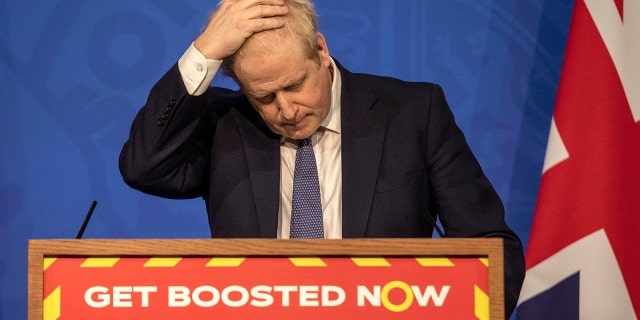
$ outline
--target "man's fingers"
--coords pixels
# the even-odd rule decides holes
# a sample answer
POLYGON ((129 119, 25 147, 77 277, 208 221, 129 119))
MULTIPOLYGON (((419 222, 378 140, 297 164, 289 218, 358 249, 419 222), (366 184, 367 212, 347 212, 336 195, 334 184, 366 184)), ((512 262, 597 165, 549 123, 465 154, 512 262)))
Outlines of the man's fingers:
POLYGON ((281 6, 285 5, 283 0, 223 0, 219 2, 218 6, 235 5, 241 6, 243 8, 250 8, 258 5, 281 6))
POLYGON ((286 6, 278 4, 270 4, 273 3, 278 3, 278 1, 269 1, 269 3, 263 3, 259 0, 225 0, 218 9, 220 15, 238 21, 282 16, 288 13, 288 9, 286 6))
POLYGON ((251 18, 260 18, 280 16, 284 15, 288 12, 288 8, 285 6, 258 5, 257 5, 253 11, 255 12, 253 17, 251 18))
POLYGON ((284 20, 282 17, 288 12, 288 8, 285 6, 281 6, 263 5, 259 4, 250 9, 245 22, 240 25, 242 25, 241 29, 253 33, 279 28, 284 25, 284 20))
POLYGON ((212 59, 220 60, 233 54, 240 48, 246 39, 255 33, 282 27, 285 24, 283 16, 287 14, 288 9, 284 4, 284 0, 224 0, 219 3, 219 7, 212 15, 203 33, 195 40, 194 44, 207 58, 212 59))
POLYGON ((280 6, 284 5, 284 0, 235 0, 238 2, 243 2, 247 3, 248 6, 261 5, 269 5, 280 6))
POLYGON ((252 33, 257 33, 263 31, 280 28, 284 25, 284 20, 277 18, 260 18, 258 19, 253 19, 248 22, 248 26, 252 33))

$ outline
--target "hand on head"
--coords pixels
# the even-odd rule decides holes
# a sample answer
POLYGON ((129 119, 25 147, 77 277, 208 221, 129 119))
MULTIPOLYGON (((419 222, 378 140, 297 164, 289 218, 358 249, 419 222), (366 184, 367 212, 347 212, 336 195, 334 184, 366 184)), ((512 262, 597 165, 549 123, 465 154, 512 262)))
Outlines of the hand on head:
POLYGON ((254 34, 262 31, 280 28, 284 25, 283 15, 287 13, 288 9, 284 4, 284 0, 223 0, 211 17, 203 33, 195 40, 194 45, 206 58, 210 59, 221 60, 234 54, 243 44, 247 38, 254 34))

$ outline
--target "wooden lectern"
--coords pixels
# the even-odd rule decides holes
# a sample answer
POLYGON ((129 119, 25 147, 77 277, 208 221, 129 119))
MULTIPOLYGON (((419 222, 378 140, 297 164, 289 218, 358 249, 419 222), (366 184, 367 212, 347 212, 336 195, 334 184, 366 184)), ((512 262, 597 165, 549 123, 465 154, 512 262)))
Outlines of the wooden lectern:
POLYGON ((217 319, 281 319, 285 317, 307 319, 498 319, 504 319, 503 262, 503 239, 353 239, 331 240, 223 239, 167 239, 163 240, 33 240, 29 241, 28 282, 28 314, 30 320, 43 319, 217 319))

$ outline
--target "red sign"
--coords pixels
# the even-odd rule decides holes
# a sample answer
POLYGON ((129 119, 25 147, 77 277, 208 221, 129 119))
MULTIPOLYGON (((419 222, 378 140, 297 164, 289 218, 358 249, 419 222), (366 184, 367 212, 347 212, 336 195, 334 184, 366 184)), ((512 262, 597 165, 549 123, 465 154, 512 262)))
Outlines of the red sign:
POLYGON ((489 308, 487 259, 474 257, 461 258, 405 257, 227 257, 197 257, 69 257, 45 258, 44 275, 44 319, 213 319, 282 319, 286 317, 304 319, 426 319, 488 319, 489 308))

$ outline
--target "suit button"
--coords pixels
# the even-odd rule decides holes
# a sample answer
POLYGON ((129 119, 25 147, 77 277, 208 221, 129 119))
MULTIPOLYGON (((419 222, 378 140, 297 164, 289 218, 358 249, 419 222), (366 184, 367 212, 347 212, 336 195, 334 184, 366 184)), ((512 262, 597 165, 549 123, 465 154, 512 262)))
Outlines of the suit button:
POLYGON ((175 106, 176 102, 177 101, 173 98, 170 98, 170 100, 168 106, 172 107, 175 106))
POLYGON ((160 127, 162 127, 164 125, 165 121, 163 120, 158 120, 156 124, 160 127))
POLYGON ((160 118, 163 120, 164 120, 168 119, 169 115, 170 114, 164 113, 163 113, 160 118))

